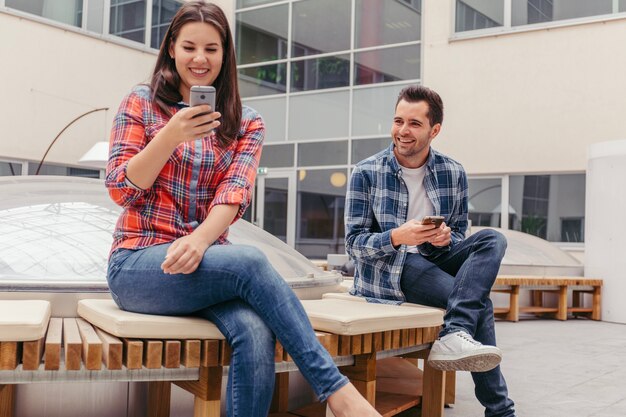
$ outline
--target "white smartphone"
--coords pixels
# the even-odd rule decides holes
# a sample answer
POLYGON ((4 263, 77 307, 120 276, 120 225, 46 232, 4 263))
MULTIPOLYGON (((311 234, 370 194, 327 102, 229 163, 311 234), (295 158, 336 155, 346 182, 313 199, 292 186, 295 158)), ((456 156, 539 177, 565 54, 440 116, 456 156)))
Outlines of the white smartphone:
POLYGON ((203 104, 208 104, 211 108, 211 112, 215 112, 216 89, 212 86, 191 86, 190 93, 190 106, 195 106, 203 104))

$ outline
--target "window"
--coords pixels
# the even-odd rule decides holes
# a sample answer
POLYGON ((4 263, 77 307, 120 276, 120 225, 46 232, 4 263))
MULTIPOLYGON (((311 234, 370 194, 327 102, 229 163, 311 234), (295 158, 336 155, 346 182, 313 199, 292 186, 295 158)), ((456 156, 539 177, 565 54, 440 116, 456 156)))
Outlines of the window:
POLYGON ((6 7, 12 8, 56 21, 70 25, 80 27, 82 26, 82 18, 83 0, 5 0, 6 7))
POLYGON ((294 167, 294 144, 286 144, 282 145, 264 145, 259 167, 279 168, 284 167, 294 167))
POLYGON ((182 0, 153 0, 152 9, 152 21, 151 44, 151 48, 159 49, 168 27, 174 16, 182 4, 182 0))
POLYGON ((468 1, 456 0, 456 23, 455 28, 456 32, 470 31, 475 30, 488 28, 502 26, 504 21, 504 2, 501 0, 478 0, 468 1))
POLYGON ((351 0, 305 0, 293 3, 292 30, 293 42, 292 56, 298 57, 345 50, 350 49, 351 13, 351 0))
POLYGON ((323 170, 300 170, 298 174, 297 207, 297 217, 298 221, 296 235, 296 249, 305 256, 311 258, 325 258, 327 253, 344 253, 344 241, 345 231, 343 223, 347 177, 347 169, 325 169, 323 170))
POLYGON ((585 174, 565 174, 561 175, 539 175, 511 176, 509 181, 510 205, 513 210, 509 209, 513 215, 509 222, 509 228, 531 234, 552 241, 583 242, 584 238, 582 231, 584 226, 585 206, 585 174))
POLYGON ((337 92, 328 92, 324 93, 300 95, 291 97, 289 103, 289 140, 304 139, 314 139, 329 138, 348 137, 349 95, 349 91, 339 91, 337 92))
POLYGON ((355 48, 361 48, 421 40, 421 21, 420 4, 415 8, 406 2, 371 0, 356 0, 355 48))
POLYGON ((110 34, 141 43, 145 42, 146 6, 146 0, 111 0, 110 17, 110 25, 109 30, 110 34))
POLYGON ((334 56, 310 59, 292 62, 292 78, 291 91, 302 91, 322 89, 344 87, 348 86, 350 82, 349 77, 349 66, 350 60, 348 55, 342 55, 340 56, 334 56))
POLYGON ((399 92, 406 85, 392 85, 383 87, 363 88, 355 89, 353 93, 353 107, 352 136, 359 136, 374 135, 378 136, 382 135, 389 136, 395 110, 395 105, 399 92))
POLYGON ((391 143, 391 137, 387 138, 352 140, 352 150, 351 161, 353 165, 389 147, 391 143))
MULTIPOLYGON (((57 165, 47 164, 43 164, 39 172, 39 175, 49 175, 72 176, 90 178, 100 178, 100 171, 91 169, 69 167, 57 165)), ((37 163, 29 163, 28 168, 28 175, 35 175, 39 164, 37 163)))
POLYGON ((21 163, 11 162, 1 162, 0 160, 0 176, 14 176, 21 175, 22 173, 22 165, 21 163))
POLYGON ((235 33, 237 60, 239 64, 253 63, 283 59, 287 58, 288 18, 288 5, 264 8, 247 12, 238 13, 236 17, 236 26, 235 33))
POLYGON ((409 45, 400 47, 388 48, 363 52, 355 53, 355 85, 379 83, 420 78, 420 45, 409 45))
MULTIPOLYGON (((490 178, 484 179, 470 178, 468 181, 468 204, 469 218, 472 226, 481 226, 500 227, 501 223, 501 204, 502 182, 501 178, 490 178)), ((509 215, 512 213, 509 208, 509 215)))
POLYGON ((267 95, 286 93, 286 64, 271 64, 261 66, 240 68, 238 71, 239 76, 238 80, 240 96, 251 97, 267 95))
POLYGON ((285 132, 285 123, 286 101, 285 97, 279 97, 277 98, 267 98, 251 100, 244 100, 244 104, 256 110, 262 116, 266 129, 265 143, 284 141, 286 137, 285 132))
POLYGON ((512 26, 554 21, 606 14, 613 13, 613 0, 596 0, 592 1, 582 0, 512 0, 512 26))
POLYGON ((348 157, 348 141, 326 141, 324 142, 300 143, 298 146, 298 166, 304 166, 340 165, 346 165, 348 157))

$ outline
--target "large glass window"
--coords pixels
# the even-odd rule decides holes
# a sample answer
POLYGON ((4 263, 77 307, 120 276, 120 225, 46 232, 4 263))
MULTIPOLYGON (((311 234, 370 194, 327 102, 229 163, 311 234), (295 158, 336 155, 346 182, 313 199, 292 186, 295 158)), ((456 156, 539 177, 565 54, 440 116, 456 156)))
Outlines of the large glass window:
POLYGON ((22 165, 21 163, 11 162, 1 162, 0 160, 0 176, 14 176, 21 175, 22 173, 22 165))
POLYGON ((260 162, 260 167, 276 168, 289 167, 294 167, 294 144, 283 144, 281 145, 265 145, 263 148, 262 154, 260 162))
POLYGON ((455 28, 456 32, 468 31, 488 28, 502 26, 504 21, 504 0, 456 0, 456 23, 455 28))
POLYGON ((349 66, 350 60, 348 55, 335 56, 316 58, 292 62, 291 69, 291 91, 301 91, 332 88, 343 87, 348 86, 350 82, 349 66))
POLYGON ((346 50, 350 49, 351 13, 351 0, 305 0, 293 3, 292 31, 293 41, 292 55, 297 57, 346 50))
POLYGON ((345 231, 343 223, 347 177, 347 169, 326 169, 324 170, 300 170, 298 174, 297 207, 297 217, 298 221, 296 235, 296 249, 305 256, 311 258, 325 258, 328 253, 343 253, 345 231))
POLYGON ((182 4, 182 0, 153 0, 152 11, 152 21, 151 44, 151 48, 159 49, 168 27, 174 16, 182 4))
POLYGON ((352 131, 352 136, 381 135, 389 135, 395 111, 395 104, 397 100, 398 94, 405 85, 394 85, 390 86, 355 89, 353 93, 353 108, 352 131))
POLYGON ((82 23, 82 18, 83 0, 5 0, 5 6, 11 8, 46 18, 59 22, 74 26, 81 27, 82 23))
POLYGON ((286 84, 287 80, 286 73, 286 64, 281 63, 279 64, 274 64, 251 67, 240 68, 238 72, 239 74, 238 78, 240 95, 247 97, 252 97, 266 95, 280 94, 286 92, 286 84))
POLYGON ((619 6, 618 11, 621 12, 626 12, 626 0, 620 0, 619 2, 619 6))
POLYGON ((146 0, 111 0, 110 19, 110 34, 141 43, 145 42, 146 6, 146 0))
POLYGON ((404 2, 394 1, 366 0, 356 0, 356 9, 355 47, 360 48, 407 42, 420 40, 421 32, 421 20, 420 9, 404 2))
POLYGON ((391 143, 391 138, 390 137, 386 138, 367 139, 355 140, 352 141, 351 156, 351 163, 355 164, 389 147, 391 143))
POLYGON ((509 223, 509 228, 531 234, 551 241, 584 242, 585 192, 585 174, 565 174, 563 175, 539 175, 511 176, 509 184, 510 194, 510 204, 514 210, 509 209, 513 215, 509 223))
POLYGON ((278 0, 237 0, 236 4, 237 8, 253 7, 254 6, 270 3, 277 1, 278 0))
POLYGON ((369 84, 420 78, 420 45, 409 45, 400 47, 380 49, 357 53, 355 55, 355 84, 369 84))
POLYGON ((244 104, 249 106, 256 110, 262 117, 266 128, 265 137, 265 142, 277 142, 284 141, 286 137, 285 130, 285 123, 286 101, 285 97, 279 97, 275 98, 266 98, 247 101, 244 101, 244 104))
POLYGON ((298 166, 304 166, 340 165, 346 165, 348 157, 348 141, 326 141, 323 142, 300 143, 298 146, 298 166))
POLYGON ((331 138, 348 137, 349 103, 349 91, 339 91, 314 94, 306 94, 291 97, 289 103, 289 140, 331 138))
MULTIPOLYGON (((500 178, 472 178, 468 180, 468 206, 469 216, 472 226, 481 226, 500 227, 501 223, 501 204, 502 182, 500 178)), ((511 216, 511 208, 509 208, 509 216, 511 216)))
POLYGON ((599 15, 612 13, 612 8, 613 0, 596 0, 592 1, 584 0, 512 0, 512 26, 545 22, 599 15))
POLYGON ((247 12, 238 13, 236 19, 236 51, 239 64, 253 63, 287 58, 288 16, 288 5, 280 5, 282 6, 264 8, 247 12))

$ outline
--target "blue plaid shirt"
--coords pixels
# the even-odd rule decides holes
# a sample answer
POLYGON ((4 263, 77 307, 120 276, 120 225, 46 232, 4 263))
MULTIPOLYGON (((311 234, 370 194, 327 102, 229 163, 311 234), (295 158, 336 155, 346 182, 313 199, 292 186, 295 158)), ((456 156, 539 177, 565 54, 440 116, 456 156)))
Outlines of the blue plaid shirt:
MULTIPOLYGON (((400 279, 407 251, 406 244, 395 248, 391 242, 391 231, 405 223, 407 219, 409 197, 407 188, 402 177, 402 168, 395 157, 392 143, 389 148, 358 163, 355 167, 350 179, 345 208, 346 242, 346 251, 355 262, 354 286, 350 293, 366 297, 371 301, 390 303, 399 303, 406 300, 400 286, 400 279)), ((438 248, 427 243, 418 246, 420 254, 428 258, 436 257, 464 239, 468 223, 467 218, 467 194, 468 186, 465 171, 459 163, 431 148, 426 164, 427 168, 423 183, 428 197, 434 208, 434 214, 444 216, 446 224, 452 229, 450 246, 438 248)))

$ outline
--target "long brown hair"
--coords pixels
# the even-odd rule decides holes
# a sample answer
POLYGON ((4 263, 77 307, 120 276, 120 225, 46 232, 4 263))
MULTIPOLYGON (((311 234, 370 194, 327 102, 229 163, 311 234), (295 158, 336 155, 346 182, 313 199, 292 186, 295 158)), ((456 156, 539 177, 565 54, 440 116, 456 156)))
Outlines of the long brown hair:
POLYGON ((217 137, 221 145, 226 147, 236 140, 240 126, 242 114, 242 107, 238 87, 238 81, 233 40, 227 19, 220 7, 214 4, 201 1, 190 1, 183 4, 174 17, 166 33, 160 48, 150 85, 152 93, 153 102, 166 114, 172 116, 169 106, 182 100, 182 96, 179 91, 181 79, 175 67, 175 61, 171 58, 169 53, 170 47, 175 41, 182 27, 189 22, 202 22, 207 23, 214 27, 220 35, 223 49, 223 62, 221 70, 213 85, 216 89, 216 107, 222 115, 221 124, 216 131, 217 137))

